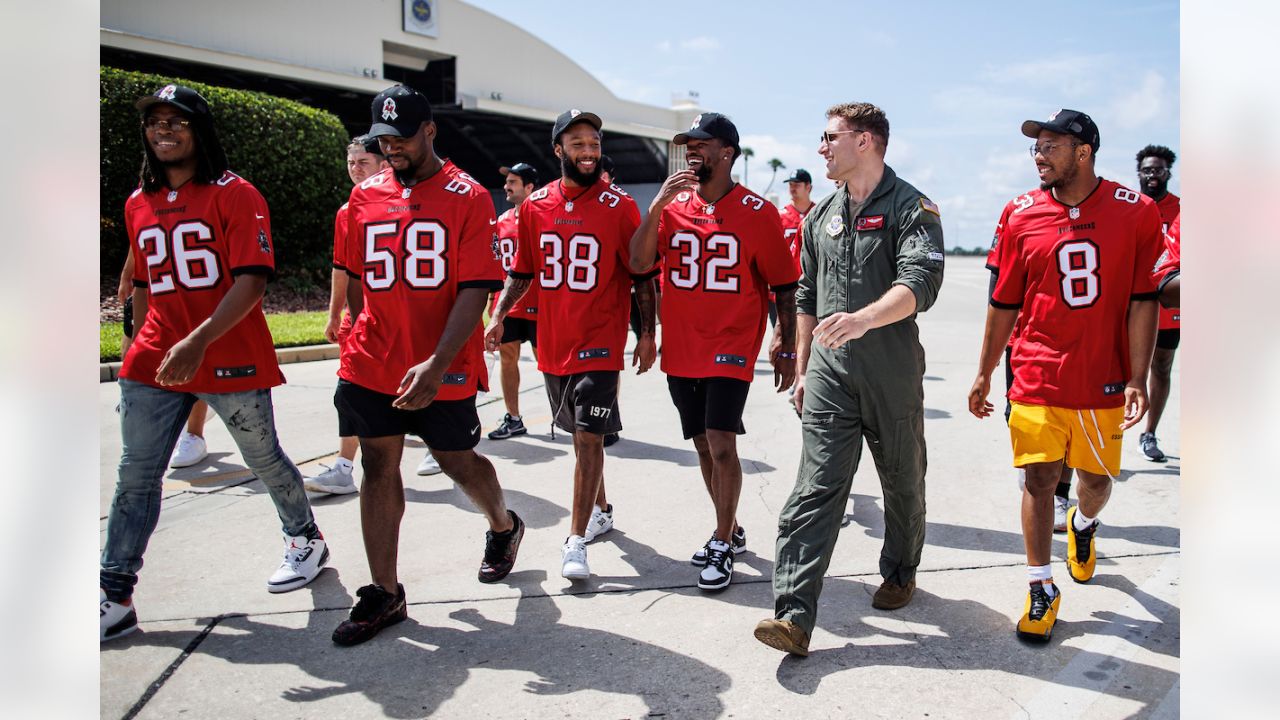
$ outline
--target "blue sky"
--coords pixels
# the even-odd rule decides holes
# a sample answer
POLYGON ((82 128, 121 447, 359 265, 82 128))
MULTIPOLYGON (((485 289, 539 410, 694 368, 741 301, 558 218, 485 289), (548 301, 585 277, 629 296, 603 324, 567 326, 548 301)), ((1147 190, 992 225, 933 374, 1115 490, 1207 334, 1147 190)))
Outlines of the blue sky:
MULTIPOLYGON (((1089 112, 1100 127, 1099 174, 1136 188, 1134 153, 1148 143, 1164 144, 1179 152, 1179 8, 1176 2, 1082 2, 1061 6, 998 2, 977 3, 789 2, 586 4, 550 11, 547 4, 510 0, 466 0, 527 30, 565 53, 621 97, 667 107, 674 92, 698 91, 703 108, 729 114, 756 155, 749 170, 749 187, 762 192, 771 176, 765 161, 776 156, 790 168, 805 167, 815 175, 815 198, 832 191, 816 149, 827 106, 843 101, 870 101, 886 110, 892 129, 886 162, 941 205, 947 246, 987 246, 1003 203, 1036 185, 1034 166, 1018 128, 1023 119, 1043 119, 1062 106, 1089 112)), ((1171 190, 1179 193, 1179 165, 1175 165, 1171 190)))

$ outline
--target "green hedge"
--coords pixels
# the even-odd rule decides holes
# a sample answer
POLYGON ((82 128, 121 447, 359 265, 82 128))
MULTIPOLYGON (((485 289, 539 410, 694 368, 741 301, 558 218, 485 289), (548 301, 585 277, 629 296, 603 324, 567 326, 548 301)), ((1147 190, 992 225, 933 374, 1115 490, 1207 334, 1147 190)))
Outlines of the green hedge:
POLYGON ((332 113, 262 93, 211 86, 182 79, 100 67, 101 218, 101 274, 116 278, 127 254, 128 242, 124 235, 123 205, 137 185, 142 151, 135 100, 169 83, 183 84, 199 91, 209 102, 215 117, 215 125, 233 171, 251 182, 265 197, 271 212, 277 270, 283 282, 300 286, 319 283, 327 286, 332 254, 333 216, 351 190, 345 167, 345 147, 349 138, 339 119, 332 113))

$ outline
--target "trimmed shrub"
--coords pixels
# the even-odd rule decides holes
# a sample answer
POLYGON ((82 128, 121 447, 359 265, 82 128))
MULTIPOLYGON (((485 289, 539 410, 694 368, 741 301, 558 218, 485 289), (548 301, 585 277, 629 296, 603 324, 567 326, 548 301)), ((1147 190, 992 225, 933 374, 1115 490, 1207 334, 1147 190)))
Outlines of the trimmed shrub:
POLYGON ((104 277, 117 278, 127 254, 129 240, 124 235, 123 207, 127 198, 137 187, 142 155, 136 99, 170 83, 183 84, 200 92, 209 102, 215 116, 215 126, 228 157, 231 170, 252 183, 264 195, 271 213, 277 272, 284 283, 298 288, 320 284, 327 287, 331 263, 334 214, 349 195, 350 185, 345 168, 345 147, 349 139, 339 119, 331 113, 267 94, 206 85, 178 78, 100 67, 101 210, 100 267, 104 277))

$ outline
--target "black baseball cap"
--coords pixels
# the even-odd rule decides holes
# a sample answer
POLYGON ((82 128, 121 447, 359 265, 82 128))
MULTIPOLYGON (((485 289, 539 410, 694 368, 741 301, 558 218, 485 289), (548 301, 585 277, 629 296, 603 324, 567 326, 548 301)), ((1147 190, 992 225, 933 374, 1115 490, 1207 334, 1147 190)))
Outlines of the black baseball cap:
POLYGON ((212 120, 212 114, 206 99, 193 89, 183 86, 169 83, 150 95, 144 96, 136 101, 135 106, 144 116, 149 109, 158 104, 166 104, 174 106, 194 119, 212 120))
POLYGON ((598 131, 602 129, 602 120, 595 113, 583 112, 577 109, 571 109, 559 115, 553 126, 551 137, 553 146, 558 142, 561 135, 572 125, 579 122, 586 122, 598 131))
POLYGON ((1055 112, 1044 122, 1029 120, 1023 122, 1021 126, 1021 133, 1035 140, 1041 131, 1045 130, 1074 137, 1082 142, 1091 146, 1096 154, 1100 144, 1099 130, 1093 120, 1085 113, 1069 109, 1060 109, 1055 112))
POLYGON ((798 182, 812 184, 812 178, 810 174, 807 170, 798 167, 784 182, 789 183, 798 182))
POLYGON ((374 99, 371 105, 371 127, 367 135, 375 139, 380 136, 410 137, 416 134, 422 123, 433 121, 433 114, 429 101, 421 93, 406 85, 395 85, 379 93, 374 99))
POLYGON ((376 137, 365 134, 355 137, 350 141, 349 146, 361 146, 365 152, 381 156, 382 152, 380 145, 376 137))
POLYGON ((684 145, 691 139, 719 139, 725 144, 734 148, 740 152, 739 135, 735 125, 724 115, 708 111, 697 116, 687 131, 675 135, 672 142, 678 145, 684 145))
POLYGON ((506 166, 499 168, 499 173, 505 177, 510 174, 516 174, 526 183, 537 184, 539 179, 538 171, 532 166, 527 163, 521 162, 508 167, 506 166))

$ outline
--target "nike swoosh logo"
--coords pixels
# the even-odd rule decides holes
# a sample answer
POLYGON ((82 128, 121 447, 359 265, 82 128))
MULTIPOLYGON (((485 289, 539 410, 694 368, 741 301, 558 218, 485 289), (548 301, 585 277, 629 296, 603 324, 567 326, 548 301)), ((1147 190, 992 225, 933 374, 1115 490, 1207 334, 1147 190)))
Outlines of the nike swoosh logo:
POLYGON ((260 215, 256 215, 254 216, 258 219, 265 219, 264 216, 260 215))
POLYGON ((470 432, 470 434, 475 434, 479 432, 481 425, 479 424, 473 428, 470 432))

